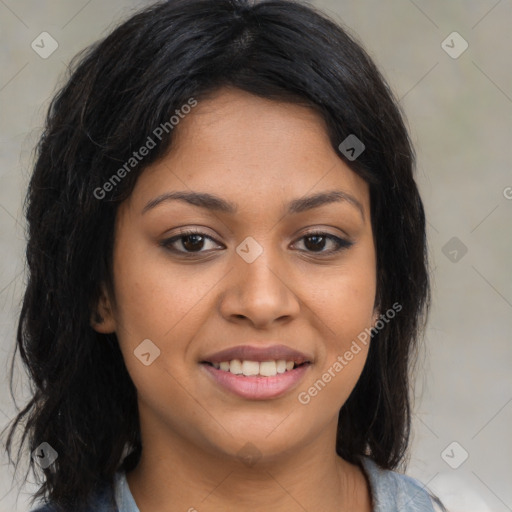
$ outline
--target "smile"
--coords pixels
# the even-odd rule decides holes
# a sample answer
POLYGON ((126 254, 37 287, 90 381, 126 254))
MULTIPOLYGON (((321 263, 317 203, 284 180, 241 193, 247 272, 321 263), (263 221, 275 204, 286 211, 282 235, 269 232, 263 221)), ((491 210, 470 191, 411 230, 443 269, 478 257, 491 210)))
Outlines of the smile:
POLYGON ((275 361, 265 361, 261 362, 248 360, 241 361, 235 358, 234 360, 217 363, 210 363, 217 369, 237 375, 271 377, 292 370, 300 365, 295 363, 294 361, 279 360, 275 361))
POLYGON ((259 400, 278 398, 295 388, 308 370, 312 363, 306 362, 299 364, 289 361, 282 360, 261 362, 246 360, 233 360, 228 362, 214 363, 203 362, 201 366, 215 384, 224 390, 246 399, 259 400))

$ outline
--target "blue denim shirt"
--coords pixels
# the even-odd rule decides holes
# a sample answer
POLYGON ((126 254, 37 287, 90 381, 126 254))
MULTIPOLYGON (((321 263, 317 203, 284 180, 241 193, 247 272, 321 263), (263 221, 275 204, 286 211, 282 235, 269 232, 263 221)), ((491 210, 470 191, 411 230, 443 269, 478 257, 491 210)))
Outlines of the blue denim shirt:
MULTIPOLYGON (((364 470, 369 480, 373 503, 373 512, 435 512, 434 503, 420 482, 406 475, 396 472, 379 468, 374 461, 364 456, 362 462, 364 470)), ((90 508, 90 512, 140 512, 130 491, 124 472, 118 472, 115 476, 114 487, 115 491, 114 496, 116 505, 109 505, 112 498, 106 487, 98 491, 90 508)), ((54 512, 54 508, 49 504, 31 512, 54 512)))

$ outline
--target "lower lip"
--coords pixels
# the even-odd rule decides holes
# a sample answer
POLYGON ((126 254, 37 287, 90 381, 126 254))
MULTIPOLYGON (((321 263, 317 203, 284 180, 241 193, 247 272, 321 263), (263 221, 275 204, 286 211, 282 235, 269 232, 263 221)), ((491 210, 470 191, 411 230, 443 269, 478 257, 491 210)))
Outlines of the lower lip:
POLYGON ((215 382, 225 389, 243 398, 255 400, 262 400, 276 398, 284 394, 294 388, 303 377, 308 370, 310 364, 305 364, 289 371, 269 377, 236 375, 230 372, 221 370, 207 364, 203 363, 201 365, 213 378, 215 382))

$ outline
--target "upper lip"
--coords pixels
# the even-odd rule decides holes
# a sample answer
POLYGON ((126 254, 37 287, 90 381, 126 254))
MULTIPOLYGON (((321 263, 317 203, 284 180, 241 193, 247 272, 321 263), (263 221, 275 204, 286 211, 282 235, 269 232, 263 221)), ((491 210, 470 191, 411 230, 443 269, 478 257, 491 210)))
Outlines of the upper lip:
POLYGON ((278 344, 264 347, 247 345, 241 345, 229 348, 209 355, 203 358, 201 362, 219 363, 234 360, 247 360, 259 362, 277 360, 293 361, 297 364, 300 364, 312 361, 312 358, 306 354, 282 344, 278 344))

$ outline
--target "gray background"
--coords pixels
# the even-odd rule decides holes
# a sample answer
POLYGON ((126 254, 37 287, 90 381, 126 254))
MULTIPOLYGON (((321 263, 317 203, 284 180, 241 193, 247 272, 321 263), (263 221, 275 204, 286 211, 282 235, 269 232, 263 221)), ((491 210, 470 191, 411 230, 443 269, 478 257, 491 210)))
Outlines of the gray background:
MULTIPOLYGON (((510 334, 512 325, 512 174, 511 170, 512 120, 512 77, 510 71, 512 0, 447 1, 393 0, 384 2, 319 0, 314 3, 350 28, 371 54, 394 89, 405 112, 418 156, 417 180, 426 206, 433 285, 433 306, 420 363, 416 393, 413 442, 408 472, 443 497, 451 512, 512 511, 512 391, 510 334), (453 59, 463 48, 463 40, 449 35, 456 30, 469 45, 464 53, 453 59)), ((0 429, 15 414, 8 388, 7 374, 14 347, 15 327, 24 285, 22 200, 29 176, 33 148, 41 132, 46 106, 61 80, 69 59, 78 51, 104 34, 146 1, 122 0, 104 2, 97 0, 0 0, 0 148, 0 363, 0 429), (46 30, 60 45, 52 55, 43 60, 31 47, 31 42, 46 30)), ((27 467, 22 464, 16 476, 3 453, 0 457, 0 512, 28 511, 26 496, 35 490, 33 481, 23 488, 18 484, 27 467)), ((23 407, 28 397, 28 383, 22 372, 15 373, 17 404, 23 407)))

